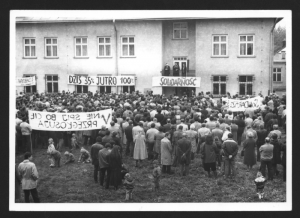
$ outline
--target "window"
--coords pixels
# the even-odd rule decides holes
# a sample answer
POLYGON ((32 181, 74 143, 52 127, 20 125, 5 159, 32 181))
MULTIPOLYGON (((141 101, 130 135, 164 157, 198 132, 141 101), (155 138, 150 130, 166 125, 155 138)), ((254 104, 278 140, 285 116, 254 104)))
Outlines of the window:
MULTIPOLYGON (((77 93, 88 93, 88 86, 86 85, 75 85, 76 94, 77 93)), ((75 75, 76 76, 85 76, 85 77, 88 75, 77 75, 79 74, 75 75)))
POLYGON ((225 35, 218 35, 220 36, 214 35, 213 38, 213 54, 211 55, 216 56, 224 56, 228 55, 227 48, 228 44, 226 43, 228 43, 227 36, 225 35))
POLYGON ((282 59, 286 59, 286 52, 284 51, 281 52, 282 56, 282 59))
POLYGON ((252 95, 253 93, 252 89, 253 87, 253 76, 239 76, 239 94, 242 95, 252 95))
MULTIPOLYGON (((32 85, 34 86, 24 86, 24 93, 36 93, 37 92, 37 88, 36 85, 32 85)), ((23 75, 23 77, 30 77, 35 76, 36 78, 36 75, 23 75)))
POLYGON ((281 82, 281 68, 273 68, 273 82, 281 82))
POLYGON ((55 57, 59 56, 57 54, 57 38, 45 38, 45 56, 48 57, 55 57))
POLYGON ((173 24, 173 39, 187 39, 188 37, 188 27, 187 22, 176 22, 174 23, 173 24))
POLYGON ((122 56, 135 56, 135 41, 134 37, 122 37, 121 40, 122 52, 122 56))
POLYGON ((239 38, 240 54, 242 56, 253 56, 254 54, 254 35, 240 35, 239 38))
POLYGON ((122 92, 125 93, 126 92, 131 94, 131 93, 135 91, 135 86, 122 86, 122 92))
POLYGON ((50 93, 58 93, 58 75, 47 75, 45 76, 46 78, 46 84, 47 92, 50 93))
POLYGON ((225 95, 226 93, 226 86, 227 76, 213 76, 213 95, 225 95))
POLYGON ((99 92, 102 93, 111 93, 111 86, 99 86, 99 92))
POLYGON ((24 38, 24 57, 36 57, 36 42, 34 38, 24 38))
POLYGON ((75 57, 86 57, 88 56, 87 45, 87 39, 86 37, 82 38, 76 37, 75 40, 75 57))
POLYGON ((109 37, 98 37, 98 57, 110 57, 111 55, 111 38, 109 37))

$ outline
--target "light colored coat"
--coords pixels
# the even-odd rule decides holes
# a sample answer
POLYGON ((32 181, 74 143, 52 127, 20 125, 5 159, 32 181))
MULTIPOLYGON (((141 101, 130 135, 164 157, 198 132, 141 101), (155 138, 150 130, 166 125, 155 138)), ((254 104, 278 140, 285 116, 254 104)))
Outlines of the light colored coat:
POLYGON ((35 189, 37 187, 38 173, 35 164, 31 162, 28 160, 24 160, 23 162, 19 164, 18 169, 19 174, 22 179, 22 189, 25 190, 35 189))
POLYGON ((197 132, 193 130, 188 130, 187 132, 186 130, 187 138, 191 143, 192 147, 191 150, 194 154, 195 153, 197 149, 197 145, 196 140, 198 136, 197 132))
POLYGON ((146 149, 145 140, 145 135, 141 132, 139 132, 134 138, 134 144, 135 142, 133 158, 136 160, 143 160, 147 158, 148 158, 147 147, 146 149))
POLYGON ((164 165, 171 165, 172 163, 172 148, 170 140, 168 138, 164 137, 161 141, 161 164, 164 165))

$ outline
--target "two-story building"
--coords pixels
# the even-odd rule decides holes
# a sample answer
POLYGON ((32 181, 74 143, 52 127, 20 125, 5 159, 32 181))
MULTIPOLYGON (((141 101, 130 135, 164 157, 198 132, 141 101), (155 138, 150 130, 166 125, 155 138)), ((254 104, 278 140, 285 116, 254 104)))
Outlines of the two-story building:
POLYGON ((90 91, 111 92, 126 92, 151 90, 155 93, 168 95, 173 94, 181 95, 185 92, 189 94, 193 90, 197 93, 201 91, 210 92, 216 97, 227 93, 243 95, 267 94, 272 90, 273 62, 273 28, 280 19, 276 18, 222 18, 165 19, 115 19, 108 20, 76 18, 58 18, 48 19, 24 17, 17 17, 16 22, 16 77, 36 76, 36 86, 17 87, 17 92, 48 92, 75 91, 79 93, 90 91), (135 86, 96 86, 74 85, 68 84, 68 75, 89 76, 135 76, 135 86), (170 76, 173 76, 173 64, 179 64, 179 78, 185 73, 184 77, 193 77, 201 80, 199 84, 190 86, 184 84, 163 86, 153 82, 153 78, 165 76, 163 69, 167 62, 171 68, 170 76))

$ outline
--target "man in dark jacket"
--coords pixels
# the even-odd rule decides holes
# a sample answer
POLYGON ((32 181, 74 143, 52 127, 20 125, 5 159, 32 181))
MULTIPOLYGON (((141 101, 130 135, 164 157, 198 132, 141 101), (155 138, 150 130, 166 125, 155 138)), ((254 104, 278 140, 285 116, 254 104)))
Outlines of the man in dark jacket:
POLYGON ((174 77, 178 77, 179 76, 179 72, 180 68, 179 69, 178 63, 175 63, 174 67, 173 65, 173 75, 174 77))
POLYGON ((274 133, 272 136, 271 141, 271 145, 272 143, 274 147, 273 148, 273 156, 272 161, 273 171, 276 176, 280 173, 279 172, 277 169, 277 164, 281 164, 281 150, 282 144, 278 141, 278 137, 277 134, 274 133))
POLYGON ((163 128, 164 126, 164 131, 165 133, 170 131, 172 126, 171 121, 170 119, 167 119, 167 124, 164 125, 163 128))
POLYGON ((133 120, 132 122, 130 119, 129 124, 125 129, 125 133, 127 141, 126 148, 126 155, 130 155, 132 158, 133 154, 133 135, 132 131, 133 127, 133 120))
POLYGON ((157 118, 157 123, 158 121, 161 125, 162 127, 165 123, 165 118, 163 114, 161 114, 161 110, 162 111, 160 107, 158 110, 157 108, 157 114, 155 114, 155 118, 157 118))
POLYGON ((181 166, 181 176, 184 176, 189 174, 189 166, 191 158, 191 143, 188 139, 187 141, 187 135, 184 131, 182 134, 182 140, 181 138, 178 142, 178 146, 177 148, 178 154, 177 154, 179 161, 179 162, 181 166))
POLYGON ((238 127, 237 136, 238 141, 238 145, 241 145, 241 141, 242 135, 244 131, 245 127, 245 123, 243 119, 242 121, 242 115, 239 115, 237 121, 236 119, 235 123, 238 127))
POLYGON ((170 76, 170 67, 167 62, 164 68, 164 76, 170 76))
POLYGON ((109 187, 110 175, 111 173, 109 167, 108 156, 110 153, 109 149, 111 148, 111 144, 110 143, 106 143, 104 148, 99 151, 98 156, 100 172, 100 186, 104 187, 103 186, 104 181, 105 173, 107 173, 107 178, 105 188, 108 189, 109 187))
POLYGON ((99 135, 96 139, 96 143, 91 146, 91 153, 92 163, 94 166, 94 180, 96 184, 98 181, 99 164, 98 158, 98 154, 100 150, 104 148, 105 147, 101 144, 102 140, 102 139, 99 135))
POLYGON ((235 158, 238 152, 238 145, 233 139, 233 134, 229 132, 227 140, 224 141, 222 147, 224 154, 225 171, 225 175, 227 179, 228 178, 230 174, 231 170, 232 172, 232 176, 234 176, 236 175, 235 162, 235 158))

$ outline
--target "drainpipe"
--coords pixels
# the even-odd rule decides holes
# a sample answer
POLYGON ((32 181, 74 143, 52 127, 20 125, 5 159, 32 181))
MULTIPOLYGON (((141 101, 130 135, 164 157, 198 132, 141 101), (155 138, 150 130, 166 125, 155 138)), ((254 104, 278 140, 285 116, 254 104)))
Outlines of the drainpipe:
MULTIPOLYGON (((115 35, 115 68, 116 76, 118 76, 118 41, 117 32, 115 20, 114 18, 113 20, 115 35)), ((118 95, 118 86, 116 86, 116 92, 118 95)))
POLYGON ((270 79, 269 84, 269 88, 268 95, 271 92, 273 92, 273 80, 272 76, 273 70, 273 64, 274 48, 274 37, 273 32, 277 22, 278 18, 276 18, 273 26, 270 32, 270 44, 269 65, 270 66, 269 69, 269 79, 270 79))

